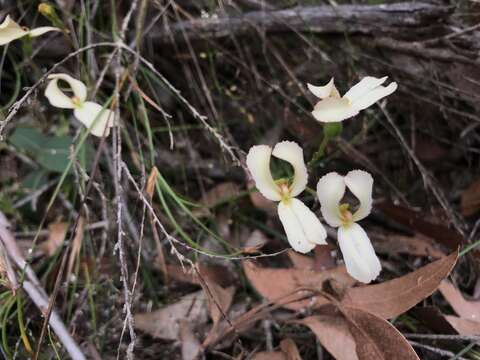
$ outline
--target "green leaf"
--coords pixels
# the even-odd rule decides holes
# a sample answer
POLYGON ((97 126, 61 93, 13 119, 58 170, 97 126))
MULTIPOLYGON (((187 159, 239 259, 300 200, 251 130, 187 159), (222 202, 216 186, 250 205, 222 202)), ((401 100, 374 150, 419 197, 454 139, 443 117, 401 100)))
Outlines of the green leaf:
POLYGON ((72 143, 73 139, 69 136, 61 136, 57 137, 51 137, 46 140, 44 144, 37 157, 37 162, 47 169, 51 171, 58 172, 63 172, 66 168, 69 162, 69 148, 72 143))
POLYGON ((10 143, 16 147, 21 150, 32 152, 37 152, 41 150, 43 146, 43 144, 47 141, 47 137, 42 134, 37 128, 20 127, 15 129, 14 133, 10 137, 10 143))
POLYGON ((330 123, 325 123, 323 129, 325 138, 332 139, 338 136, 342 133, 343 127, 341 122, 332 122, 330 123))
POLYGON ((40 170, 35 170, 29 173, 26 178, 22 181, 22 187, 26 188, 27 189, 37 189, 46 184, 48 180, 47 177, 47 172, 43 169, 38 169, 40 170))

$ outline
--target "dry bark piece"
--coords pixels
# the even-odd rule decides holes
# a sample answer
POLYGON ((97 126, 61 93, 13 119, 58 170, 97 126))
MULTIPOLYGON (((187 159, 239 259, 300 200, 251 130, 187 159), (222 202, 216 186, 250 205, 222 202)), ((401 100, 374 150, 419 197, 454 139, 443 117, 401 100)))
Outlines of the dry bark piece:
POLYGON ((461 198, 461 209, 462 215, 466 216, 470 216, 476 213, 480 208, 480 179, 476 179, 468 188, 463 191, 461 198))
MULTIPOLYGON (((323 285, 328 281, 335 281, 348 287, 354 284, 355 280, 348 275, 344 266, 339 266, 332 269, 319 272, 308 270, 290 268, 286 269, 266 268, 258 267, 251 261, 243 261, 243 267, 246 275, 250 282, 260 294, 271 302, 275 302, 279 300, 286 302, 291 298, 298 298, 298 290, 308 295, 308 290, 319 291, 323 291, 323 285)), ((308 307, 318 307, 328 302, 323 296, 313 296, 308 299, 286 303, 282 306, 292 310, 298 310, 308 307)))
POLYGON ((351 333, 347 322, 345 318, 341 316, 329 314, 324 315, 310 316, 297 322, 309 327, 310 329, 316 336, 324 348, 337 360, 358 360, 356 353, 356 347, 355 340, 351 333))
POLYGON ((54 255, 58 248, 64 243, 68 230, 68 223, 64 222, 58 222, 49 224, 48 228, 49 232, 48 233, 48 237, 46 241, 40 244, 40 247, 45 254, 49 256, 54 255))
POLYGON ((185 319, 195 326, 207 322, 207 313, 206 300, 203 290, 200 291, 186 295, 181 298, 175 303, 152 312, 135 314, 134 319, 136 328, 147 333, 153 337, 168 340, 175 340, 179 339, 179 322, 185 319))
POLYGON ((441 283, 438 289, 452 307, 457 314, 462 318, 470 320, 480 321, 480 301, 469 301, 465 299, 461 293, 450 281, 445 279, 441 283))
POLYGON ((292 339, 288 338, 284 339, 280 342, 280 347, 282 351, 285 355, 287 360, 302 360, 302 358, 300 354, 296 344, 292 339))
POLYGON ((458 250, 449 255, 433 262, 406 275, 380 284, 370 285, 352 288, 347 289, 341 304, 364 310, 382 318, 387 319, 395 317, 405 312, 422 300, 432 294, 438 287, 440 283, 450 272, 454 266, 458 257, 458 250))
POLYGON ((356 352, 359 360, 420 360, 411 346, 402 334, 392 325, 387 321, 373 314, 363 310, 350 307, 342 307, 340 311, 346 317, 350 331, 355 340, 356 346, 356 352))
POLYGON ((154 192, 158 174, 158 169, 154 166, 151 171, 149 175, 145 189, 145 191, 151 202, 151 200, 153 197, 154 192))

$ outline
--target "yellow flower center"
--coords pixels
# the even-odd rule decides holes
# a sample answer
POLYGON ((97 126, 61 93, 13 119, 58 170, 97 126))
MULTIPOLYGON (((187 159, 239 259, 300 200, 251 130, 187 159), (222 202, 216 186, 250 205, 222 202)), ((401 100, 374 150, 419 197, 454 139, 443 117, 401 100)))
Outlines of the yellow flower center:
POLYGON ((350 205, 346 203, 339 205, 340 216, 343 223, 343 225, 348 225, 352 223, 353 223, 353 215, 350 210, 350 205))
POLYGON ((280 179, 282 180, 277 181, 277 183, 281 197, 282 197, 281 201, 286 204, 288 203, 291 198, 290 187, 288 181, 284 179, 280 179))
POLYGON ((71 99, 75 107, 79 108, 82 104, 81 100, 77 97, 75 96, 74 95, 71 99))

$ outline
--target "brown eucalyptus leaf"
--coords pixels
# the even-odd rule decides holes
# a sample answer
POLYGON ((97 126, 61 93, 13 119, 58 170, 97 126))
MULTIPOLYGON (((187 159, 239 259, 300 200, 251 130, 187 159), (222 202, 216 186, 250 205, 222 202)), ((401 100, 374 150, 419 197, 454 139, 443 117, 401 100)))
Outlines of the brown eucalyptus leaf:
POLYGON ((258 267, 251 261, 243 261, 243 267, 246 275, 250 282, 261 295, 272 302, 280 300, 285 303, 283 307, 293 310, 297 310, 308 307, 317 307, 329 303, 323 296, 313 296, 308 299, 286 303, 292 297, 298 298, 298 293, 294 294, 296 290, 306 290, 323 291, 323 285, 328 281, 334 281, 343 284, 347 287, 354 284, 355 280, 348 275, 344 266, 339 266, 325 271, 317 272, 309 270, 290 268, 285 269, 267 268, 258 267))
POLYGON ((429 221, 425 220, 425 213, 416 212, 408 208, 387 202, 383 202, 376 205, 376 207, 389 217, 401 224, 422 234, 435 240, 445 246, 452 251, 456 250, 464 241, 463 237, 457 232, 449 228, 443 224, 433 223, 429 221))
POLYGON ((351 333, 347 322, 345 318, 336 314, 327 314, 323 315, 310 316, 297 322, 309 327, 310 329, 316 336, 324 348, 337 360, 358 360, 356 353, 356 346, 355 341, 351 333))
POLYGON ((252 360, 288 360, 286 356, 283 352, 277 351, 273 351, 275 352, 259 352, 254 355, 251 359, 252 360))
POLYGON ((292 339, 288 338, 284 339, 280 342, 280 347, 282 351, 285 355, 287 360, 302 360, 302 358, 300 354, 296 344, 292 339))
POLYGON ((202 351, 202 348, 200 343, 193 332, 191 324, 186 320, 181 320, 179 324, 179 335, 181 343, 182 360, 193 360, 197 359, 202 351))
POLYGON ((463 191, 461 198, 461 211, 464 216, 470 216, 476 213, 480 208, 480 179, 476 179, 473 183, 471 183, 469 187, 463 191))
POLYGON ((480 321, 480 301, 470 301, 465 299, 461 293, 449 280, 445 279, 441 283, 438 289, 442 294, 458 315, 462 318, 476 321, 480 321))
POLYGON ((227 288, 224 288, 217 284, 212 281, 206 281, 206 284, 202 284, 208 301, 208 305, 211 317, 214 324, 215 325, 227 314, 229 309, 232 304, 235 291, 235 287, 231 286, 227 288))
POLYGON ((134 321, 136 328, 147 333, 153 337, 168 340, 175 340, 179 339, 179 324, 181 320, 187 320, 193 326, 204 324, 207 320, 207 312, 206 299, 203 291, 199 291, 182 297, 175 303, 164 307, 155 311, 144 313, 135 314, 134 321))
POLYGON ((291 249, 287 251, 287 254, 289 258, 292 263, 294 268, 306 270, 313 270, 315 265, 315 258, 303 255, 302 255, 292 249, 291 249))
POLYGON ((46 255, 50 256, 54 255, 58 248, 62 245, 65 240, 68 230, 68 223, 64 222, 57 222, 49 224, 48 229, 48 237, 46 241, 40 244, 40 248, 46 255))
POLYGON ((366 311, 360 309, 349 307, 342 307, 341 312, 346 317, 350 331, 355 340, 356 346, 356 352, 359 360, 420 360, 411 346, 402 334, 392 325, 387 321, 366 311))
POLYGON ((447 322, 455 329, 458 334, 467 336, 470 335, 480 335, 480 322, 472 320, 466 319, 451 315, 445 315, 444 317, 447 322))
POLYGON ((353 307, 367 311, 380 317, 386 319, 395 317, 405 312, 422 300, 431 295, 438 287, 440 283, 450 272, 456 263, 458 256, 458 250, 449 255, 420 268, 406 275, 383 283, 352 288, 348 288, 342 301, 343 305, 353 307))

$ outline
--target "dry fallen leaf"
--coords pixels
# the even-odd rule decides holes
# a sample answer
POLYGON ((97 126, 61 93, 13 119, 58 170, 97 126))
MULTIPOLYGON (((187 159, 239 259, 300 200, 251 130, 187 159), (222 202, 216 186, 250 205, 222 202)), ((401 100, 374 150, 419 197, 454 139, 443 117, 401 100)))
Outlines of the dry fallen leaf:
POLYGON ((420 360, 411 346, 402 334, 393 326, 387 321, 370 313, 363 310, 350 307, 342 307, 340 311, 346 318, 351 333, 355 340, 357 356, 359 360, 420 360))
POLYGON ((298 323, 308 326, 310 329, 316 336, 324 348, 337 360, 357 360, 355 340, 350 332, 348 324, 344 317, 327 313, 326 315, 321 315, 311 316, 298 321, 298 323))
POLYGON ((146 184, 145 191, 151 202, 151 200, 153 197, 154 192, 158 174, 158 169, 154 166, 151 171, 146 184))
POLYGON ((441 281, 450 273, 456 262, 458 255, 458 250, 445 257, 435 261, 404 276, 378 284, 364 286, 352 288, 348 288, 342 301, 342 305, 358 308, 385 319, 393 318, 405 312, 422 300, 432 294, 438 287, 441 281))
POLYGON ((289 249, 287 253, 288 256, 293 265, 294 268, 306 270, 313 270, 315 265, 315 259, 312 257, 301 255, 297 252, 292 249, 289 249))
POLYGON ((387 202, 376 204, 376 208, 377 208, 390 218, 407 227, 435 240, 445 246, 452 251, 456 250, 463 242, 463 237, 457 232, 442 224, 433 223, 425 220, 425 214, 416 212, 408 208, 387 202))
MULTIPOLYGON (((259 267, 250 261, 243 261, 243 267, 246 275, 250 282, 260 294, 270 301, 274 302, 279 300, 286 301, 292 297, 298 297, 298 294, 291 296, 297 289, 322 291, 324 283, 329 280, 338 282, 347 286, 352 286, 356 281, 348 275, 344 266, 340 266, 335 268, 319 272, 309 270, 290 268, 286 269, 266 268, 259 267)), ((312 296, 311 298, 299 301, 291 302, 284 304, 283 307, 293 310, 297 310, 312 306, 318 307, 328 302, 321 296, 312 296)))
MULTIPOLYGON (((233 281, 233 276, 227 268, 221 265, 215 264, 210 264, 198 263, 196 266, 200 274, 203 278, 207 278, 223 287, 230 285, 233 281)), ((170 264, 166 266, 169 277, 174 280, 179 282, 192 284, 201 286, 202 282, 197 273, 189 267, 183 267, 179 265, 170 264)))
POLYGON ((444 253, 435 247, 436 244, 434 240, 417 232, 412 236, 407 236, 395 234, 382 234, 369 232, 369 236, 375 241, 375 250, 380 253, 386 253, 390 255, 407 254, 407 255, 429 257, 439 258, 444 256, 444 253))
POLYGON ((207 313, 206 300, 203 290, 186 295, 181 298, 175 303, 152 312, 135 314, 134 319, 136 328, 147 333, 153 337, 168 340, 177 340, 179 337, 179 321, 186 320, 194 326, 204 324, 207 320, 207 313))
POLYGON ((288 360, 283 352, 277 351, 273 351, 275 352, 259 352, 254 355, 251 359, 252 360, 288 360))
POLYGON ((83 239, 84 231, 84 219, 85 218, 81 217, 78 219, 78 223, 76 228, 74 237, 72 242, 72 246, 69 257, 68 266, 66 274, 66 278, 69 279, 70 275, 72 272, 75 261, 75 260, 80 252, 81 247, 83 239))
POLYGON ((480 322, 466 319, 450 315, 445 315, 444 317, 447 322, 461 335, 480 335, 480 322))
POLYGON ((181 320, 179 324, 179 333, 181 344, 182 360, 196 360, 202 351, 202 348, 200 343, 194 334, 190 323, 186 320, 181 320))
POLYGON ((202 284, 208 300, 208 305, 211 317, 215 326, 227 313, 232 303, 235 292, 235 287, 231 286, 227 288, 224 288, 217 284, 212 281, 206 280, 206 284, 202 284))
POLYGON ((49 224, 48 229, 48 236, 47 240, 40 244, 40 248, 46 255, 50 256, 54 255, 58 248, 64 243, 68 230, 68 223, 64 222, 58 222, 49 224))
POLYGON ((287 339, 283 339, 280 343, 280 347, 282 351, 285 355, 287 360, 302 360, 302 357, 301 357, 298 349, 297 346, 293 340, 289 338, 285 338, 287 339))
POLYGON ((468 188, 463 191, 461 198, 461 211, 464 216, 470 216, 476 213, 480 208, 480 179, 476 179, 468 188))
POLYGON ((445 279, 441 283, 438 289, 452 307, 457 314, 462 318, 470 320, 480 321, 480 301, 469 301, 465 299, 461 293, 450 281, 445 279))
POLYGON ((194 211, 195 216, 199 217, 211 215, 209 209, 214 206, 230 199, 238 196, 240 192, 240 187, 236 184, 232 182, 225 182, 217 185, 208 191, 202 198, 199 202, 202 206, 202 207, 194 211))

